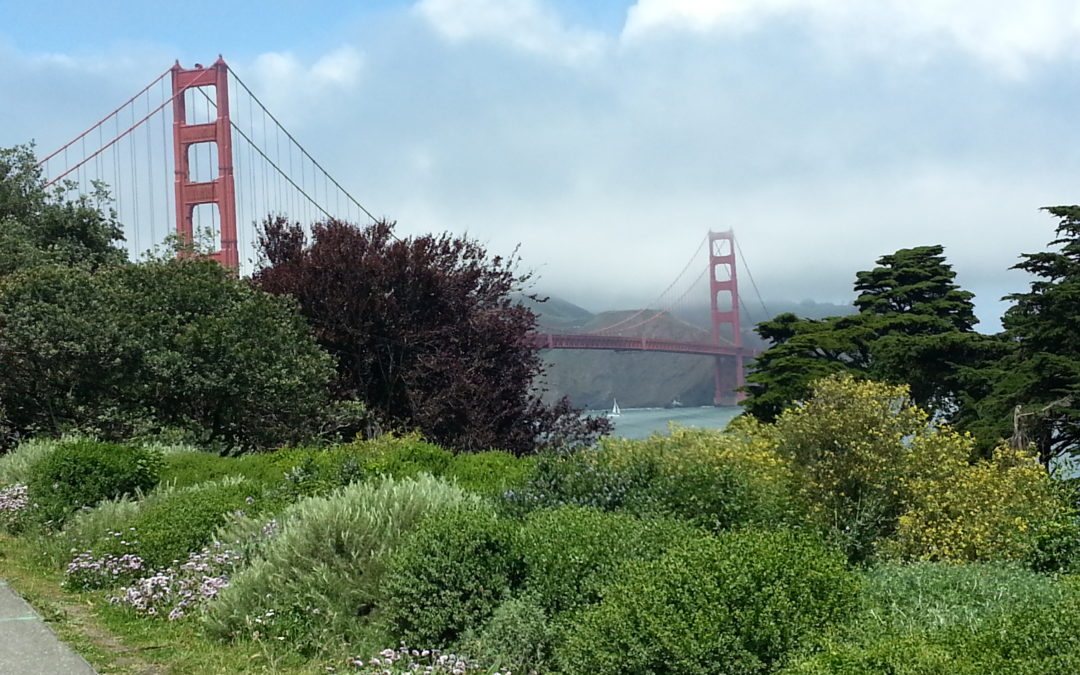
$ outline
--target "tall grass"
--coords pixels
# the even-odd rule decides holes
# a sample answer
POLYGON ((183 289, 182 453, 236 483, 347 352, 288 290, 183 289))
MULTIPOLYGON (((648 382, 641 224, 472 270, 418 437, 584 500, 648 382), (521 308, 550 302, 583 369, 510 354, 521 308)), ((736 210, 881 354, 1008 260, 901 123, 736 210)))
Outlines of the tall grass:
POLYGON ((932 631, 953 627, 974 631, 987 619, 1015 608, 1024 603, 1055 602, 1067 593, 1066 586, 1050 577, 1030 571, 1016 564, 1000 563, 973 563, 961 565, 941 563, 892 564, 880 565, 867 573, 864 600, 865 609, 857 630, 864 636, 932 631))

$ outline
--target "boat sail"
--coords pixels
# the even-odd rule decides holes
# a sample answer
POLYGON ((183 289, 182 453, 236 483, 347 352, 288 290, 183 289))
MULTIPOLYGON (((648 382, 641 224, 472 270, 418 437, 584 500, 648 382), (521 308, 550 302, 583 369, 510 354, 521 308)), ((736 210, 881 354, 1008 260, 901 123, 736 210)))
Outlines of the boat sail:
POLYGON ((616 399, 613 399, 613 406, 612 411, 608 413, 608 417, 621 417, 621 411, 616 399))

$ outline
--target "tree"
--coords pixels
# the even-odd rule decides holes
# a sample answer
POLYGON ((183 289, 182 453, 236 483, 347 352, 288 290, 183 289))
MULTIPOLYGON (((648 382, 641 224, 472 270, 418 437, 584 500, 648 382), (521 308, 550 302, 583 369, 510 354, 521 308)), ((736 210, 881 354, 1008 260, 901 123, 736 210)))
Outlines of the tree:
POLYGON ((292 301, 256 290, 212 261, 189 258, 110 266, 95 270, 46 264, 17 272, 0 282, 0 395, 11 426, 23 433, 56 434, 80 428, 113 440, 177 429, 196 442, 225 447, 263 447, 303 440, 312 434, 326 411, 333 368, 331 358, 319 349, 292 301))
POLYGON ((844 373, 865 374, 869 355, 866 343, 867 332, 863 318, 857 315, 824 318, 820 320, 802 319, 791 313, 786 313, 759 324, 756 329, 759 335, 773 344, 754 360, 746 389, 749 395, 742 403, 746 412, 764 421, 773 421, 795 401, 802 400, 809 394, 811 383, 826 376, 844 373))
POLYGON ((1080 206, 1056 206, 1043 209, 1057 218, 1056 239, 1048 244, 1053 250, 1021 255, 1022 261, 1013 266, 1034 276, 1027 293, 1013 293, 1005 298, 1014 303, 1005 313, 1002 321, 1005 341, 1013 348, 989 370, 989 393, 979 406, 979 419, 972 424, 986 435, 1013 436, 1017 444, 1034 443, 1041 462, 1047 466, 1057 457, 1077 453, 1080 448, 1080 206))
POLYGON ((909 384, 915 403, 949 417, 959 415, 965 395, 964 367, 983 361, 994 349, 990 339, 973 332, 975 322, 972 294, 962 290, 954 283, 955 273, 945 261, 941 245, 898 250, 877 260, 878 267, 855 274, 856 314, 819 320, 801 319, 792 314, 781 315, 759 325, 756 332, 773 344, 754 361, 754 371, 748 378, 746 410, 762 420, 772 420, 792 402, 805 399, 813 381, 829 374, 847 373, 892 382, 909 384))
POLYGON ((294 295, 324 349, 336 358, 338 366, 337 393, 362 400, 389 428, 420 429, 430 440, 464 452, 499 448, 520 454, 533 451, 538 445, 589 442, 610 427, 604 418, 584 419, 565 403, 553 408, 544 407, 531 385, 541 371, 541 360, 522 338, 536 326, 533 312, 511 298, 531 277, 515 272, 516 259, 492 257, 474 241, 445 234, 398 239, 388 221, 361 228, 333 220, 313 225, 310 242, 300 225, 277 218, 266 221, 259 241, 264 261, 253 278, 257 286, 272 293, 294 295))
POLYGON ((0 149, 0 279, 20 269, 42 264, 79 265, 94 268, 102 265, 117 264, 126 260, 126 252, 115 244, 123 239, 122 232, 112 212, 104 213, 92 203, 109 203, 109 195, 103 185, 98 185, 94 194, 68 199, 63 186, 52 193, 46 191, 40 170, 37 166, 31 146, 0 149))

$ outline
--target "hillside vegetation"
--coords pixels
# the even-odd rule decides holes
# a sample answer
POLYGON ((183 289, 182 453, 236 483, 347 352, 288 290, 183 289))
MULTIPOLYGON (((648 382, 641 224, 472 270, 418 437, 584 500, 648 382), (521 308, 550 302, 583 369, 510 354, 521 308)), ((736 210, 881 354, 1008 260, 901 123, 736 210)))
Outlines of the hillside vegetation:
POLYGON ((65 594, 133 644, 152 643, 164 654, 201 652, 207 658, 175 672, 540 673, 566 675, 633 672, 684 675, 771 673, 1074 673, 1080 665, 1080 589, 1072 578, 1080 559, 1080 535, 1074 494, 1044 472, 1033 455, 1001 446, 990 459, 976 461, 973 440, 940 425, 911 403, 907 389, 839 376, 816 382, 805 405, 784 411, 771 425, 740 418, 725 431, 679 429, 641 441, 607 439, 595 447, 522 458, 499 452, 456 455, 412 435, 227 458, 192 447, 117 445, 81 438, 27 442, 0 460, 0 575, 65 594))

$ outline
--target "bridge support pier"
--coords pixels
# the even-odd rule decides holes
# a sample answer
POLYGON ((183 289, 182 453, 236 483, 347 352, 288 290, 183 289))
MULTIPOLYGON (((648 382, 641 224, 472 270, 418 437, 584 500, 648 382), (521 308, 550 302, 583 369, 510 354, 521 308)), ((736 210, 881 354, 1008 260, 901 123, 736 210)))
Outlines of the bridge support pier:
POLYGON ((744 394, 737 389, 745 385, 744 365, 746 361, 742 355, 735 355, 731 356, 715 356, 714 375, 715 388, 714 399, 714 405, 721 406, 735 406, 744 398, 744 394))

